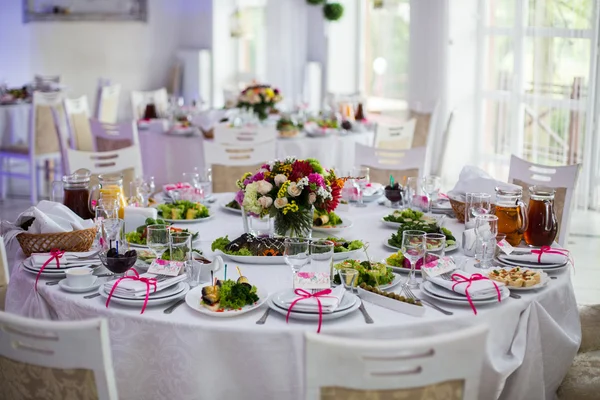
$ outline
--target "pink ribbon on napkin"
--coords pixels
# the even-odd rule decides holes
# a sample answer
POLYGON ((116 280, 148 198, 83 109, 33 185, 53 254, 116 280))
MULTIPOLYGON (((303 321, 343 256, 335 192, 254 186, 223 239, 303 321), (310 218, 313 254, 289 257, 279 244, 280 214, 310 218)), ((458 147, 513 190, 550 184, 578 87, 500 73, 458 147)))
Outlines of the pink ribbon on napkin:
POLYGON ((37 293, 37 287, 39 278, 41 274, 45 268, 52 260, 56 260, 57 264, 57 269, 61 268, 60 267, 60 259, 64 254, 65 252, 61 250, 57 249, 52 249, 50 252, 50 256, 48 260, 43 264, 38 273, 36 277, 35 285, 35 289, 37 293))
POLYGON ((559 249, 553 248, 549 246, 542 246, 539 250, 535 249, 530 252, 533 254, 538 254, 538 263, 542 264, 541 263, 541 258, 544 253, 551 254, 559 254, 567 256, 569 260, 572 264, 574 268, 574 260, 572 260, 570 254, 569 250, 563 249, 559 249))
POLYGON ((468 291, 469 288, 474 281, 482 280, 486 280, 491 281, 495 288, 497 292, 498 297, 498 301, 501 302, 501 294, 497 284, 493 281, 482 275, 478 273, 472 274, 470 278, 468 278, 458 273, 454 273, 451 277, 456 283, 453 284, 452 289, 454 292, 454 287, 459 284, 464 283, 468 283, 468 284, 465 290, 465 294, 472 309, 475 315, 477 315, 477 310, 473 303, 470 295, 468 291))
POLYGON ((167 191, 179 189, 184 189, 191 188, 191 185, 188 183, 176 182, 178 183, 165 185, 165 190, 167 191))
POLYGON ((111 290, 108 296, 106 303, 106 307, 108 308, 109 304, 114 292, 118 285, 122 280, 131 280, 144 282, 146 285, 146 293, 144 303, 140 314, 143 314, 146 308, 148 302, 150 291, 150 285, 154 285, 154 293, 157 289, 157 282, 156 278, 150 278, 140 277, 137 271, 133 269, 131 269, 127 272, 131 271, 135 274, 132 276, 128 276, 126 275, 116 281, 111 290))
POLYGON ((319 321, 318 326, 317 333, 320 333, 322 322, 322 305, 319 297, 334 297, 332 296, 327 296, 331 293, 331 289, 325 289, 313 294, 310 293, 303 289, 295 289, 294 293, 300 297, 294 300, 291 304, 288 310, 286 317, 286 323, 288 323, 289 317, 292 310, 295 304, 299 301, 308 299, 312 297, 316 298, 318 304, 319 316, 319 321))

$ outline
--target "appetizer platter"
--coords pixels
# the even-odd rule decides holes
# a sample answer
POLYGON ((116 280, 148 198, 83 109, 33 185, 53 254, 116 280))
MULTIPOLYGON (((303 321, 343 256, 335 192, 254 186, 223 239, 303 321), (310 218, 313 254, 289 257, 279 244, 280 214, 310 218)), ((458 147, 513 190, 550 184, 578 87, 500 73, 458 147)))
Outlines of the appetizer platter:
MULTIPOLYGON (((358 271, 358 280, 355 284, 359 286, 364 283, 368 285, 379 287, 381 289, 387 289, 395 286, 402 281, 401 277, 398 275, 393 273, 392 268, 383 263, 377 262, 362 261, 349 259, 334 265, 334 270, 336 271, 346 268, 354 269, 358 271)), ((336 273, 333 279, 333 284, 341 284, 341 280, 338 273, 336 273)))
POLYGON ((221 207, 226 210, 235 213, 242 215, 242 211, 240 205, 235 199, 231 201, 226 203, 221 203, 221 207))
POLYGON ((179 233, 183 232, 188 233, 192 233, 192 242, 198 241, 199 237, 199 232, 192 232, 187 229, 178 228, 171 226, 171 224, 162 219, 147 218, 144 225, 139 226, 136 230, 125 234, 126 239, 130 247, 139 248, 147 248, 147 225, 163 225, 170 226, 170 231, 175 233, 179 233))
POLYGON ((392 249, 399 250, 402 244, 402 235, 404 231, 411 230, 416 230, 423 231, 427 233, 440 233, 446 235, 446 246, 445 251, 447 252, 455 250, 458 248, 457 242, 451 231, 444 227, 440 227, 437 223, 437 219, 423 216, 425 215, 421 212, 408 209, 396 212, 383 218, 384 220, 389 217, 394 219, 394 222, 399 223, 396 234, 392 234, 391 238, 384 242, 384 245, 392 249))
MULTIPOLYGON (((394 272, 405 273, 410 273, 411 266, 410 265, 410 261, 404 257, 404 255, 399 251, 391 255, 385 260, 387 265, 391 267, 394 272)), ((422 259, 417 261, 415 268, 415 275, 421 275, 421 267, 423 263, 422 259)))
POLYGON ((322 212, 315 211, 313 217, 313 231, 322 232, 338 232, 344 229, 352 227, 353 223, 348 219, 342 220, 336 213, 332 212, 322 212))
POLYGON ((160 204, 156 206, 159 215, 161 215, 164 221, 174 223, 184 223, 203 222, 213 217, 209 212, 209 208, 198 202, 192 202, 185 200, 179 200, 169 204, 160 204))
POLYGON ((521 291, 538 289, 546 286, 550 280, 548 274, 542 271, 536 271, 519 267, 512 268, 500 268, 492 270, 487 276, 490 279, 495 281, 504 283, 511 290, 521 291))
POLYGON ((395 211, 391 214, 384 216, 381 220, 384 225, 391 227, 396 229, 400 227, 404 224, 419 225, 423 225, 436 224, 440 218, 430 216, 426 216, 423 212, 410 209, 406 209, 404 210, 399 210, 395 211))
POLYGON ((363 283, 358 286, 358 294, 360 298, 366 301, 394 311, 400 312, 414 316, 424 316, 425 310, 420 301, 405 297, 399 294, 385 291, 373 286, 363 283))

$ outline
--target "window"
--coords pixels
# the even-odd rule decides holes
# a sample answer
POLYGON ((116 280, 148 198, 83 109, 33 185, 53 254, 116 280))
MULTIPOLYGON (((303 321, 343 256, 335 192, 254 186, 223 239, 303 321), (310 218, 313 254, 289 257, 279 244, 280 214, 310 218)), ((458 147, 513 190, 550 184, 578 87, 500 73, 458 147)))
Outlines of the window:
POLYGON ((248 84, 253 80, 261 80, 265 78, 266 72, 266 43, 265 12, 266 0, 243 0, 238 2, 239 6, 234 15, 232 34, 236 42, 237 82, 243 86, 248 84))

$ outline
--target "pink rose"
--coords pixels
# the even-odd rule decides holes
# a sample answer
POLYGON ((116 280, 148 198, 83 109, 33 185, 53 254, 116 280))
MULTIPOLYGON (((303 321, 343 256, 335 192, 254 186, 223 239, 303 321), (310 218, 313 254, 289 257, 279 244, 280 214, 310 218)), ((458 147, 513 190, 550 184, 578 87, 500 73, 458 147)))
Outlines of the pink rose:
POLYGON ((317 198, 316 194, 314 193, 309 193, 308 199, 308 203, 310 204, 314 204, 317 198))
POLYGON ((265 196, 263 196, 258 199, 259 204, 265 209, 269 208, 273 203, 273 202, 272 198, 265 196))
POLYGON ((298 196, 302 193, 302 189, 299 188, 296 183, 292 182, 289 186, 287 190, 288 194, 293 197, 297 197, 298 196))
POLYGON ((275 207, 278 209, 280 209, 284 207, 288 204, 288 202, 287 198, 283 197, 284 198, 277 198, 274 203, 275 207))
POLYGON ((257 190, 260 194, 264 195, 268 193, 273 189, 273 185, 270 183, 264 180, 262 180, 257 182, 257 190))
POLYGON ((275 181, 276 186, 280 187, 283 183, 287 181, 287 177, 285 175, 281 174, 277 174, 274 178, 274 183, 275 181))

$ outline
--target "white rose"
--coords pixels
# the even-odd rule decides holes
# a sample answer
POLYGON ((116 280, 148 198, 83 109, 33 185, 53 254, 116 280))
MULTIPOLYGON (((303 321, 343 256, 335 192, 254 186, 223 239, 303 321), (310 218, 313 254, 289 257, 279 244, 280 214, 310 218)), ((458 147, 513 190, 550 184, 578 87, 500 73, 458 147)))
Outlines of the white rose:
POLYGON ((266 209, 270 207, 273 203, 273 202, 272 198, 265 196, 263 196, 259 198, 258 201, 263 208, 266 209))
POLYGON ((317 198, 316 194, 314 193, 309 193, 308 200, 309 204, 311 204, 315 203, 315 202, 317 198))
POLYGON ((264 195, 268 193, 273 189, 273 185, 270 183, 264 180, 262 180, 257 182, 257 190, 260 194, 264 195))
POLYGON ((288 204, 288 202, 287 198, 283 197, 284 198, 277 198, 274 203, 275 207, 279 209, 283 208, 284 207, 288 204))
POLYGON ((275 184, 279 187, 285 182, 287 181, 287 177, 286 176, 282 174, 279 174, 275 176, 274 179, 275 184))
POLYGON ((287 191, 292 197, 296 197, 300 195, 302 191, 302 189, 298 187, 296 183, 292 182, 289 186, 287 191))

